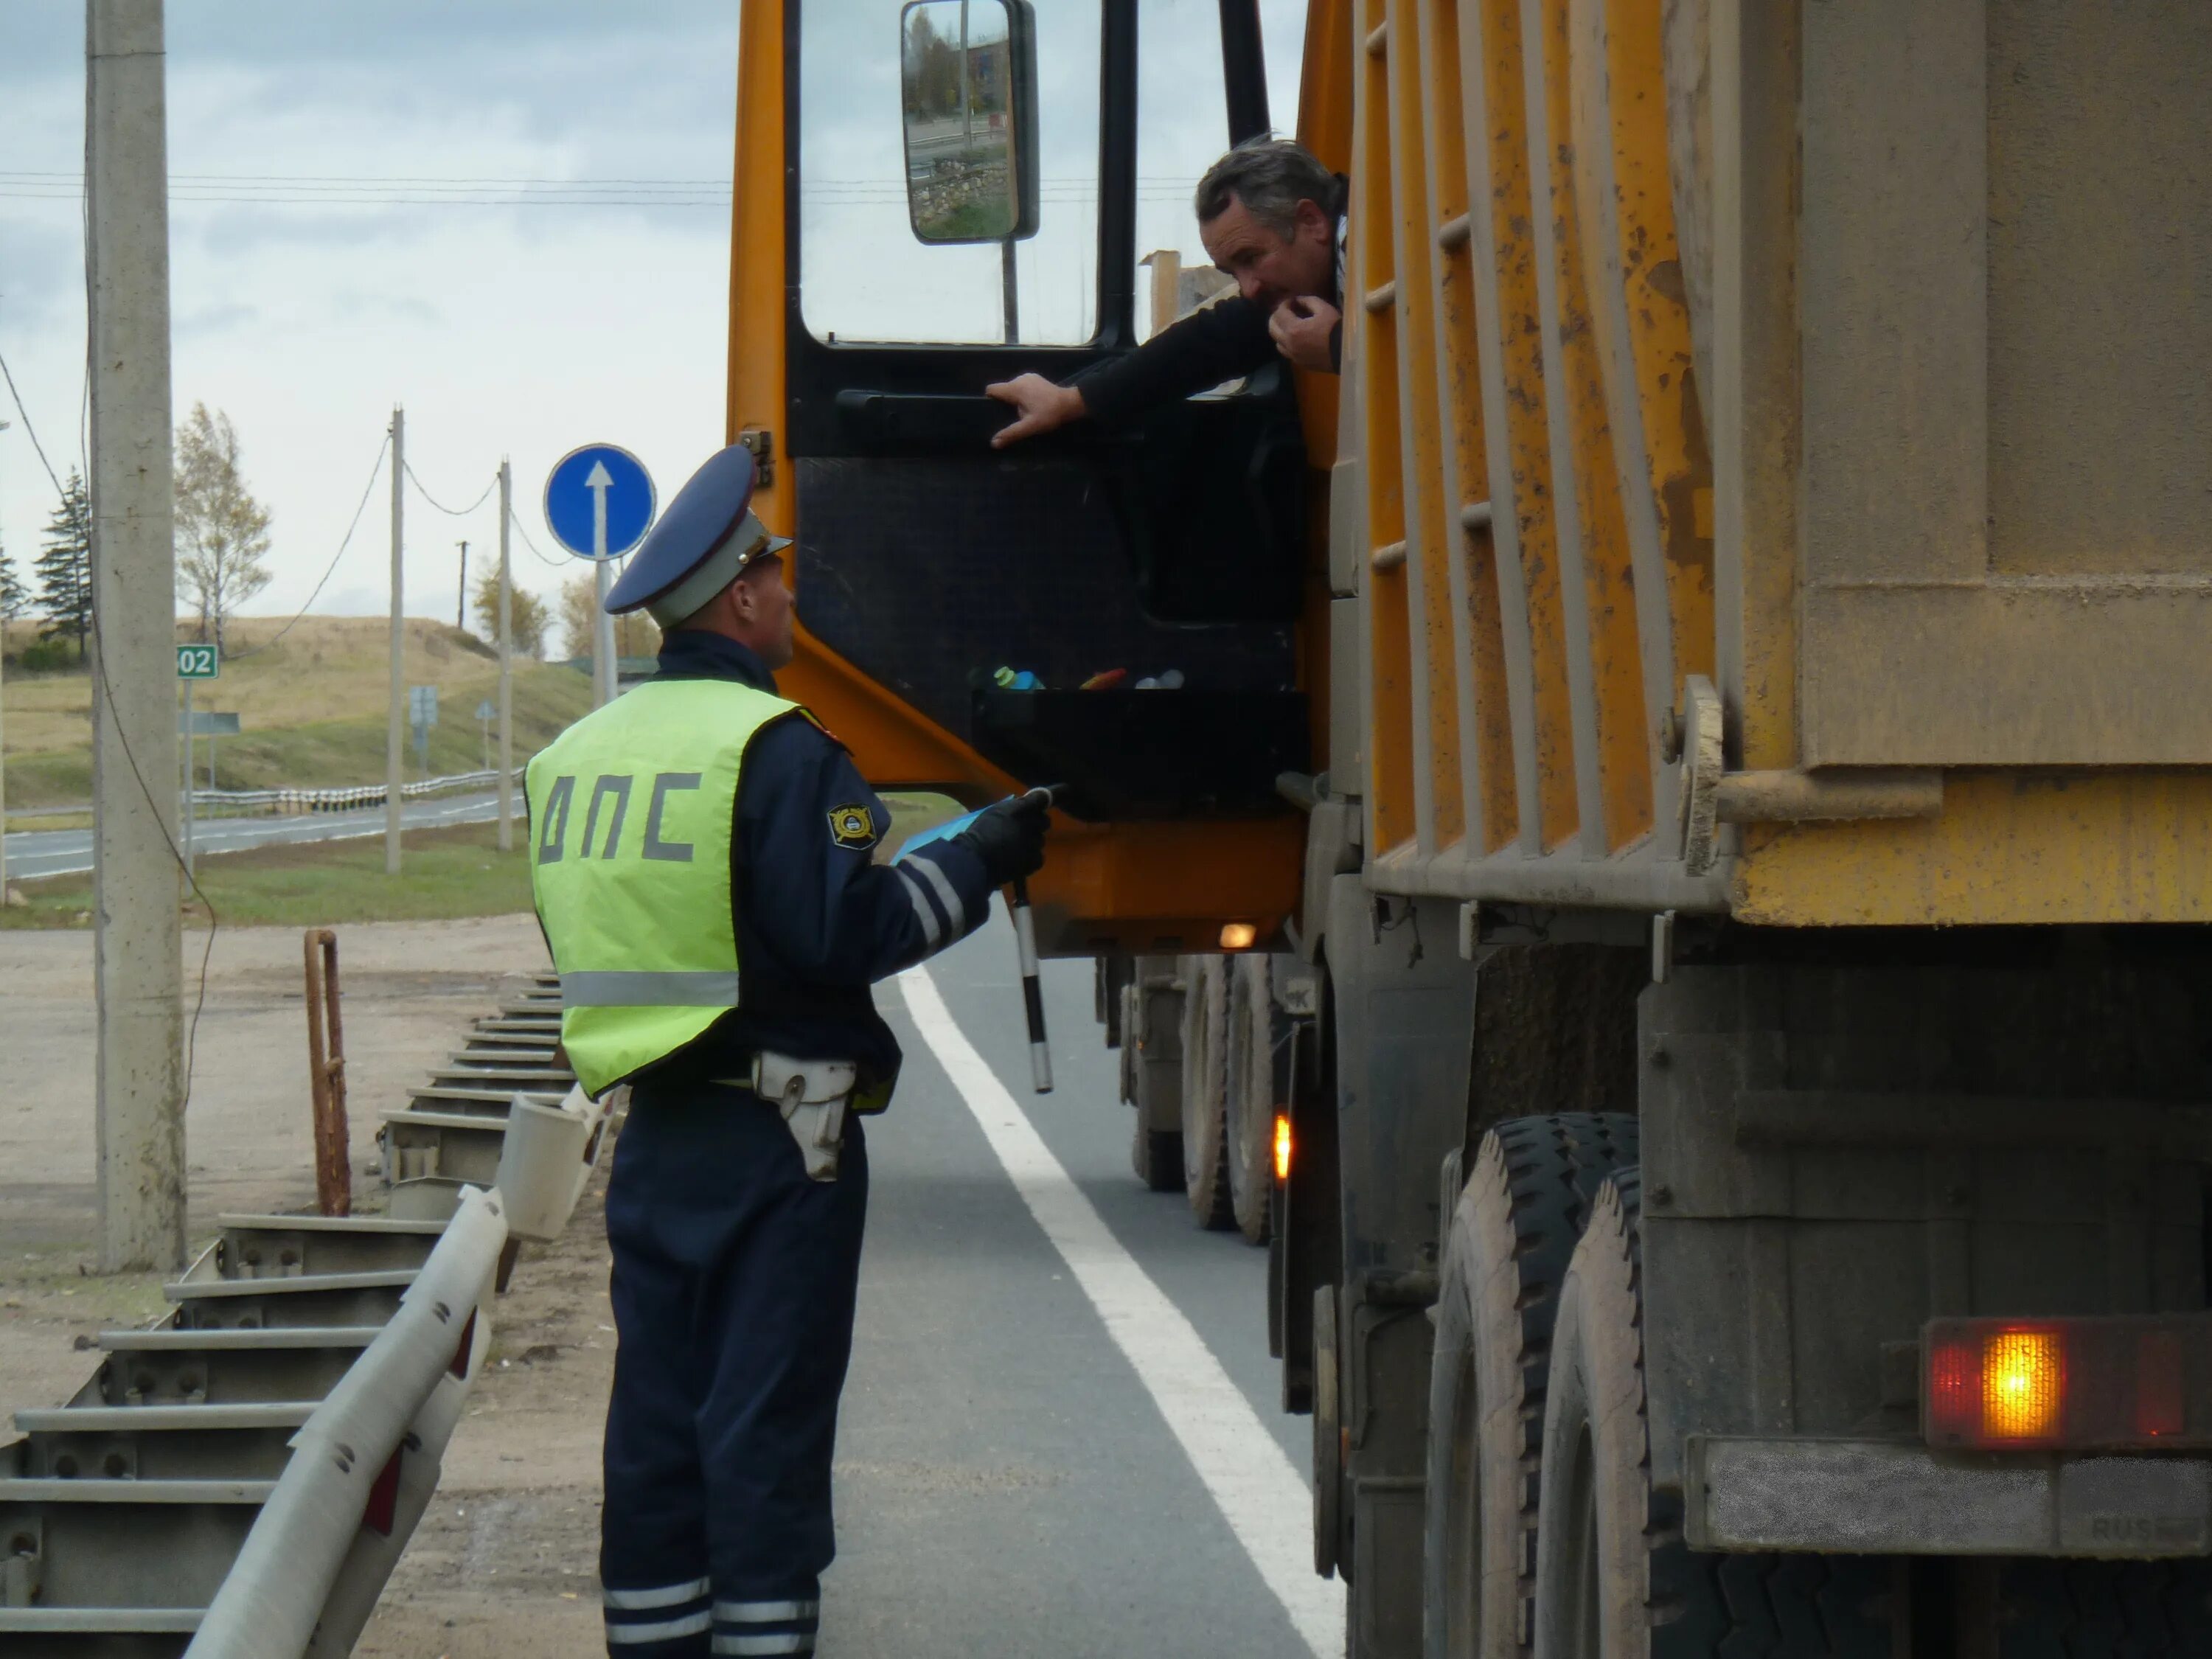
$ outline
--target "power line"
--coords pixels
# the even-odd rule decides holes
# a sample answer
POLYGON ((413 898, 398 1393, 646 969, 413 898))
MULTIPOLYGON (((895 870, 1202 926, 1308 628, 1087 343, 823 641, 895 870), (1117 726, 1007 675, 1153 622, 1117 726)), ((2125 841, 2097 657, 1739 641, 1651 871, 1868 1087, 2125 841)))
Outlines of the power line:
POLYGON ((519 516, 509 511, 508 517, 514 528, 521 536, 526 549, 543 563, 554 569, 567 569, 571 561, 550 557, 538 550, 519 516))
POLYGON ((328 565, 299 611, 264 643, 249 650, 233 653, 232 661, 251 658, 273 648, 309 611, 349 546, 390 447, 390 437, 387 430, 379 451, 364 490, 343 538, 328 565))
MULTIPOLYGON (((461 188, 505 186, 589 190, 616 187, 677 190, 730 190, 732 182, 727 178, 672 179, 601 178, 562 179, 538 177, 443 175, 362 175, 194 174, 174 173, 168 175, 172 183, 269 185, 280 186, 317 185, 378 187, 407 185, 461 188)), ((0 170, 0 181, 53 180, 82 182, 79 171, 0 170)), ((1138 175, 1140 185, 1186 182, 1182 174, 1138 175)), ((1045 176, 1044 183, 1089 182, 1091 174, 1045 176)), ((811 182, 828 184, 870 182, 866 180, 826 177, 811 182)))
POLYGON ((23 404, 3 353, 0 353, 0 378, 4 378, 12 400, 36 453, 57 493, 64 493, 64 488, 38 436, 35 426, 23 404))
POLYGON ((415 472, 410 464, 403 462, 403 469, 407 477, 424 500, 435 509, 451 517, 465 517, 482 506, 497 483, 496 474, 474 503, 465 509, 457 509, 446 506, 431 495, 415 472))

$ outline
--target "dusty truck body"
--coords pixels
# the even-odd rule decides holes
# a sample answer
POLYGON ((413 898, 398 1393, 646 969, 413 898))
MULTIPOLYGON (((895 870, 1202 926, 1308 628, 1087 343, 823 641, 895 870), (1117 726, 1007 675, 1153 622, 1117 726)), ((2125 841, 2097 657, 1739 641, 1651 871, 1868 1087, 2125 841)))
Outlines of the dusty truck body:
POLYGON ((2203 1194, 2212 1151, 2212 705, 2203 643, 2212 619, 2212 216, 2202 137, 2212 109, 2212 13, 2191 1, 1313 0, 1301 64, 1300 137, 1352 180, 1343 376, 1264 374, 1142 424, 994 454, 985 384, 1030 368, 1061 377, 1133 345, 1149 136, 1200 79, 1218 102, 1195 149, 1269 125, 1255 5, 1224 0, 1200 50, 1156 38, 1167 4, 986 5, 1010 23, 960 50, 1017 135, 1033 95, 1044 137, 988 139, 918 93, 892 89, 917 8, 748 0, 743 13, 729 428, 769 464, 763 516, 791 534, 805 635, 791 681, 881 781, 984 797, 1022 781, 1073 785, 1036 896, 1048 950, 1094 957, 1151 1175, 1271 1240, 1285 1406, 1314 1413, 1316 1566, 1350 1579, 1353 1655, 2010 1655, 2212 1651, 2212 1353, 2203 1194), (994 247, 923 221, 1019 178, 1025 144, 1044 155, 1042 198, 1010 193, 994 247), (992 671, 1030 667, 1051 688, 1174 665, 1180 690, 1011 692, 992 671), (898 268, 872 299, 841 289, 840 234, 898 268))

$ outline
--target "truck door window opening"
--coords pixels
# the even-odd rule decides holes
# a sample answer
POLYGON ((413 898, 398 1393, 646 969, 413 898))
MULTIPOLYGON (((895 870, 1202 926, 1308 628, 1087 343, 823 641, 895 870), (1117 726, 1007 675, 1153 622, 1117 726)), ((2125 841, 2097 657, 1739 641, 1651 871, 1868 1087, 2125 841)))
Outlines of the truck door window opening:
MULTIPOLYGON (((892 0, 808 0, 799 12, 799 231, 800 306, 807 331, 822 342, 1000 344, 1005 340, 1000 244, 918 242, 909 216, 907 148, 902 125, 901 7, 892 0)), ((1037 234, 1015 243, 1020 344, 1071 346, 1089 343, 1097 332, 1101 14, 1098 0, 1054 0, 1035 11, 1040 201, 1037 234)))

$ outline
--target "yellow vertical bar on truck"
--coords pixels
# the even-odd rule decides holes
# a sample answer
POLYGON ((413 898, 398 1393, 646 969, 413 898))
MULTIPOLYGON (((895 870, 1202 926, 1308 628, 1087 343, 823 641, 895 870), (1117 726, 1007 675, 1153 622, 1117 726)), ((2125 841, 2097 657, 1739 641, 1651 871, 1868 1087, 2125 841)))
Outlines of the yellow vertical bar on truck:
POLYGON ((1589 711, 1580 724, 1591 756, 1604 826, 1584 839, 1585 848, 1614 848, 1640 834, 1650 822, 1650 754, 1644 740, 1644 620, 1650 602, 1632 568, 1619 502, 1601 372, 1592 338, 1589 293, 1576 204, 1571 122, 1569 12, 1558 0, 1528 0, 1522 9, 1526 137, 1536 210, 1532 218, 1545 361, 1558 562, 1577 634, 1573 690, 1560 688, 1589 711))
POLYGON ((1480 665, 1486 757, 1501 750, 1504 765, 1486 774, 1491 851, 1535 848, 1534 697, 1528 632, 1523 562, 1553 561, 1551 477, 1534 266, 1527 251, 1531 205, 1523 130, 1519 0, 1470 0, 1458 22, 1464 150, 1469 204, 1469 263, 1474 313, 1476 370, 1483 410, 1488 520, 1479 570, 1487 591, 1476 596, 1495 618, 1496 659, 1480 665))
POLYGON ((1405 560, 1407 518, 1401 471, 1397 301, 1393 280, 1389 206, 1393 198, 1386 0, 1363 0, 1357 13, 1362 47, 1354 62, 1354 202, 1346 299, 1352 353, 1361 366, 1367 537, 1363 577, 1370 629, 1370 818, 1375 854, 1414 842, 1417 827, 1408 584, 1405 560))
POLYGON ((1452 684, 1460 735, 1461 786, 1466 841, 1476 856, 1492 850, 1515 830, 1511 742, 1500 635, 1495 544, 1486 517, 1491 501, 1481 347, 1478 341, 1473 215, 1462 129, 1462 62, 1456 0, 1419 0, 1425 146, 1435 241, 1431 286, 1436 307, 1433 392, 1441 441, 1443 521, 1451 554, 1447 574, 1456 642, 1452 684))
POLYGON ((1421 54, 1414 0, 1387 0, 1389 33, 1398 45, 1384 58, 1389 91, 1392 194, 1389 219, 1397 318, 1398 380, 1406 527, 1409 665, 1416 720, 1414 780, 1419 847, 1428 854, 1458 842, 1465 829, 1455 681, 1463 635, 1455 627, 1450 568, 1459 538, 1456 524, 1448 526, 1435 385, 1439 362, 1436 297, 1431 283, 1437 216, 1431 196, 1422 86, 1432 71, 1421 54))
MULTIPOLYGON (((1653 718, 1675 703, 1683 676, 1714 673, 1711 473, 1696 378, 1684 270, 1678 247, 1668 160, 1669 118, 1660 9, 1632 0, 1575 0, 1577 45, 1572 64, 1573 154, 1596 358, 1602 374, 1619 495, 1639 595, 1639 619, 1646 713, 1653 718)), ((1637 771, 1647 774, 1655 756, 1653 719, 1632 733, 1637 771)))

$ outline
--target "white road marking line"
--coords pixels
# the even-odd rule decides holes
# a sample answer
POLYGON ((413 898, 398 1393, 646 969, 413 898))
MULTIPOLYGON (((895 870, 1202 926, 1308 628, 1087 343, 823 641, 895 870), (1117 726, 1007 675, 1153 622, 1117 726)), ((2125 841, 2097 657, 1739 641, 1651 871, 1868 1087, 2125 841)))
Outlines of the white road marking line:
POLYGON ((917 966, 896 978, 911 1018, 964 1102, 1034 1218, 1067 1263, 1121 1351, 1132 1364, 1248 1556, 1316 1659, 1345 1653, 1345 1587, 1311 1572, 1310 1488, 1182 1311, 1129 1255, 1044 1142, 1014 1098, 954 1020, 927 969, 917 966))

